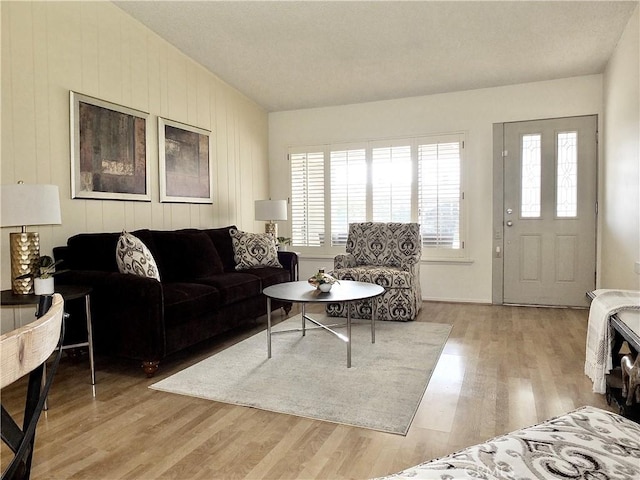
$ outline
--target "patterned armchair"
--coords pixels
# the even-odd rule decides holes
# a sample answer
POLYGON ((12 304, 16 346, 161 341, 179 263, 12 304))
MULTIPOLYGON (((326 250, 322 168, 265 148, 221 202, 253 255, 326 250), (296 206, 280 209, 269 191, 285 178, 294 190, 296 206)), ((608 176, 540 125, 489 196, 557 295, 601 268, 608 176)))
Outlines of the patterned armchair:
MULTIPOLYGON (((335 256, 332 275, 339 280, 352 280, 377 284, 385 288, 385 293, 374 299, 377 320, 409 321, 414 319, 420 310, 422 303, 419 266, 421 251, 420 226, 416 223, 381 223, 368 222, 350 224, 345 255, 335 256)), ((371 319, 371 300, 360 302, 352 302, 351 307, 351 318, 371 319)), ((334 317, 347 315, 346 308, 347 304, 339 303, 327 304, 327 314, 334 317)))

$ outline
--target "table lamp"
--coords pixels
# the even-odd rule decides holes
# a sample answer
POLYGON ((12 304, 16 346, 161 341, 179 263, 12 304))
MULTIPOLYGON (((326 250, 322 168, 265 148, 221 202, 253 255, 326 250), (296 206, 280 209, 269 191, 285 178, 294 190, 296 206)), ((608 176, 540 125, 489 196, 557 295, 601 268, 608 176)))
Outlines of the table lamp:
POLYGON ((26 184, 20 181, 17 185, 0 185, 0 223, 2 227, 8 227, 21 226, 21 233, 10 233, 10 247, 12 290, 14 294, 30 294, 33 290, 33 278, 16 279, 16 277, 27 274, 34 273, 39 259, 39 232, 26 232, 26 226, 61 224, 61 216, 58 185, 26 184))
POLYGON ((265 232, 273 235, 274 239, 278 239, 277 230, 277 225, 274 221, 281 220, 287 220, 287 200, 257 200, 255 203, 255 220, 264 220, 268 222, 265 225, 265 232))

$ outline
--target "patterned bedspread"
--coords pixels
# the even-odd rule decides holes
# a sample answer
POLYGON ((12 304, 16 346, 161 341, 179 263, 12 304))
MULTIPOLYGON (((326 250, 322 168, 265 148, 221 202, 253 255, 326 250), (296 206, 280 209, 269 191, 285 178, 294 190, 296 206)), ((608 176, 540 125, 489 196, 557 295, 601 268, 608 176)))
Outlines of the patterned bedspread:
POLYGON ((522 429, 467 448, 442 458, 424 463, 384 478, 391 479, 439 479, 443 480, 464 479, 519 479, 561 479, 640 480, 640 425, 619 415, 593 407, 587 406, 537 425, 522 429))

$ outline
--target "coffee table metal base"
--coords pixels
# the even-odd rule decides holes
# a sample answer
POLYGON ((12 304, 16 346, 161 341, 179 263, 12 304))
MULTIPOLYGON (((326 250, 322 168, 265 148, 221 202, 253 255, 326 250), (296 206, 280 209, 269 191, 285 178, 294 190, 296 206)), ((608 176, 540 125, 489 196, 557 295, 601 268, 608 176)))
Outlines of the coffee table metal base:
MULTIPOLYGON (((322 329, 332 334, 347 344, 347 368, 351 368, 351 335, 352 325, 350 312, 350 308, 347 308, 347 320, 346 324, 332 324, 328 325, 314 319, 306 314, 305 302, 301 304, 301 321, 302 325, 300 329, 290 329, 273 332, 271 326, 271 298, 267 296, 267 322, 268 358, 272 357, 271 346, 271 337, 275 334, 295 332, 302 332, 302 336, 306 336, 306 329, 322 329), (336 331, 331 327, 343 327, 347 326, 347 336, 336 331), (307 328, 306 324, 307 320, 316 325, 316 327, 307 328)), ((375 313, 373 310, 371 321, 371 342, 375 344, 375 313)))
MULTIPOLYGON (((306 324, 307 320, 317 326, 311 328, 321 328, 334 335, 347 344, 347 367, 351 368, 351 344, 352 340, 351 331, 352 327, 351 320, 351 302, 375 298, 384 293, 384 288, 376 284, 347 280, 342 280, 332 288, 330 292, 322 292, 314 288, 305 281, 287 282, 266 287, 263 292, 267 299, 267 340, 268 358, 271 358, 271 338, 272 334, 271 323, 271 300, 274 299, 301 304, 302 335, 305 336, 307 328, 306 324), (339 302, 347 304, 346 335, 337 332, 332 328, 337 325, 328 325, 314 319, 307 315, 305 305, 309 303, 324 304, 339 302)), ((371 333, 372 343, 375 343, 375 306, 371 316, 371 333)))

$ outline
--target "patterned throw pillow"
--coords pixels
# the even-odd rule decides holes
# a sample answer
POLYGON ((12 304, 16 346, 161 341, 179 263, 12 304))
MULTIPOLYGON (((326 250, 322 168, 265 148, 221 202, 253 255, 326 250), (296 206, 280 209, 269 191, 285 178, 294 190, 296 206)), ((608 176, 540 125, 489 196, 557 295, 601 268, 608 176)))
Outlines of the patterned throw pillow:
POLYGON ((239 270, 262 267, 272 267, 283 268, 278 260, 276 244, 274 238, 270 233, 258 234, 243 232, 232 228, 229 232, 231 236, 234 250, 234 256, 236 264, 236 270, 239 270))
POLYGON ((159 272, 155 261, 151 253, 141 240, 129 233, 123 231, 118 240, 116 250, 116 259, 120 273, 136 275, 149 278, 153 278, 160 282, 159 272))

